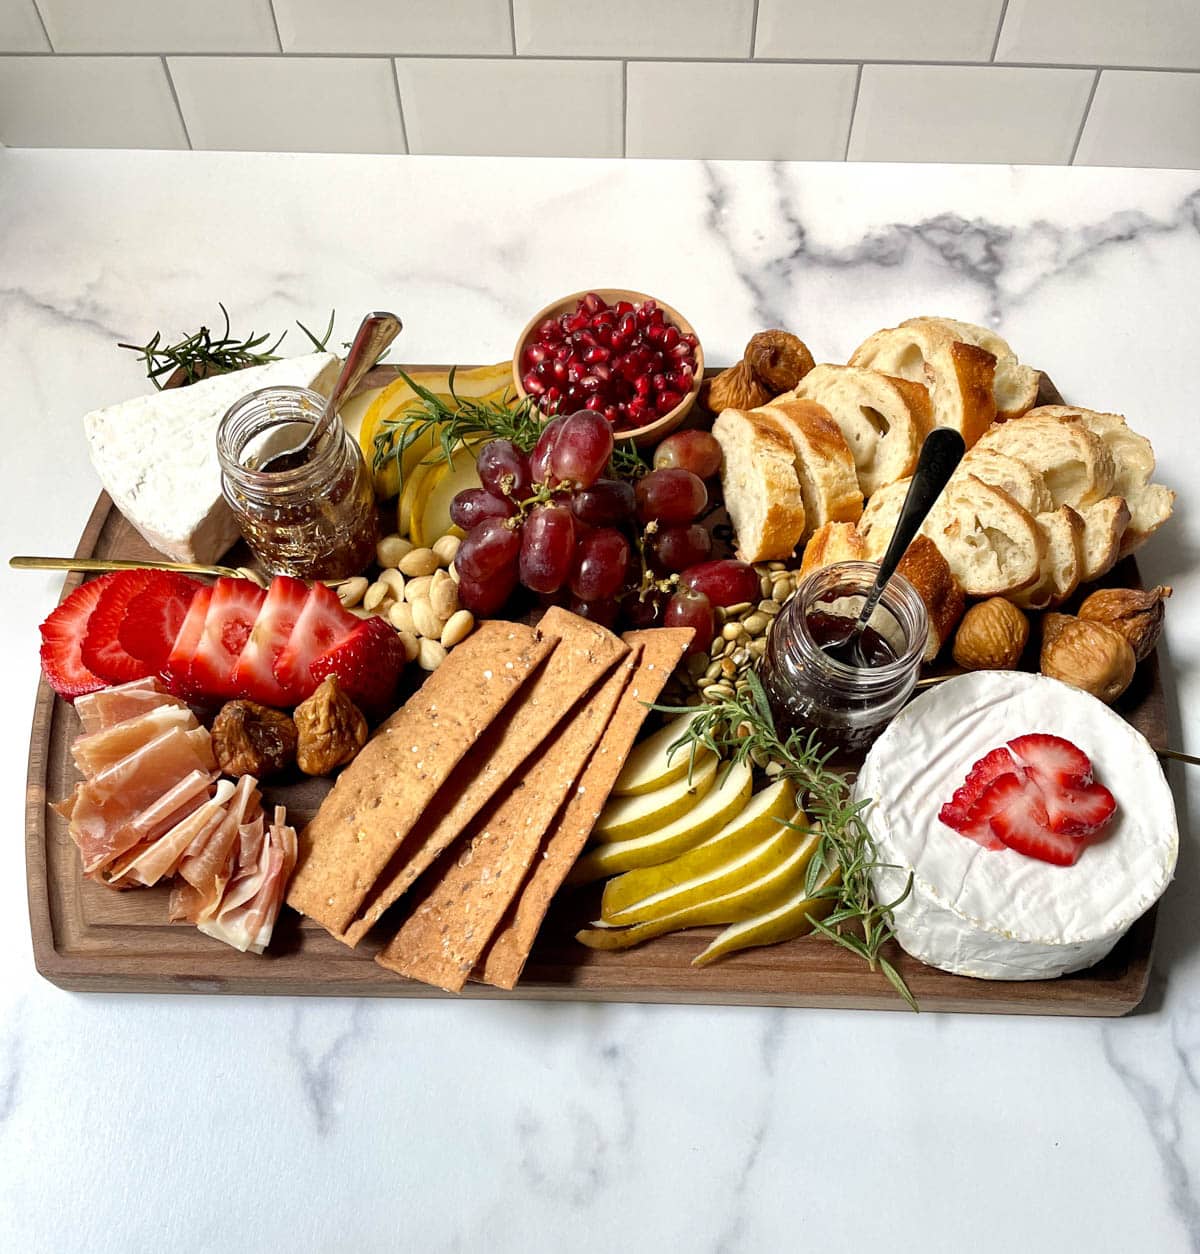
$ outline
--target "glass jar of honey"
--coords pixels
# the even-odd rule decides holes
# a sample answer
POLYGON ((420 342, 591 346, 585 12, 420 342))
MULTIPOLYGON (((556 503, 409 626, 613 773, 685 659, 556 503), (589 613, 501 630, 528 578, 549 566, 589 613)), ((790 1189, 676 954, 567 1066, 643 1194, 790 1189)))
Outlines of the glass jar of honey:
POLYGON ((853 662, 837 644, 846 638, 874 582, 879 565, 866 562, 842 562, 818 570, 805 579, 777 617, 769 635, 760 674, 781 736, 794 729, 815 731, 824 748, 849 755, 865 751, 909 697, 915 685, 927 638, 927 617, 924 604, 912 584, 898 574, 889 581, 861 637, 861 657, 853 662))
POLYGON ((223 417, 217 432, 217 450, 222 472, 222 491, 248 544, 267 572, 304 578, 336 580, 359 574, 373 559, 377 537, 376 507, 372 480, 357 443, 337 417, 307 449, 303 461, 294 468, 264 472, 258 469, 274 454, 299 444, 318 418, 326 402, 320 394, 304 388, 276 387, 257 390, 240 399, 223 417))

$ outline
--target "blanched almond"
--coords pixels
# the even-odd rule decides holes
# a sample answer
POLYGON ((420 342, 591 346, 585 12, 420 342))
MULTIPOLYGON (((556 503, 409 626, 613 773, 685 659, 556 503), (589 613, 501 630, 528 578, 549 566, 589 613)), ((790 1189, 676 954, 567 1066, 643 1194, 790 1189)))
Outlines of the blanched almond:
POLYGON ((452 564, 462 541, 456 536, 448 534, 440 538, 433 544, 432 549, 439 558, 443 566, 447 567, 452 564))
POLYGON ((474 628, 475 622, 472 612, 463 608, 453 613, 446 623, 441 633, 440 642, 447 650, 463 641, 474 628))
POLYGON ((408 577, 416 577, 432 575, 438 568, 440 564, 438 556, 431 548, 420 548, 409 551, 397 564, 402 574, 408 577))
POLYGON ((390 590, 390 594, 398 600, 404 597, 405 578, 398 569, 390 568, 382 571, 379 576, 378 582, 384 583, 390 590))
POLYGON ((336 591, 341 604, 347 608, 352 608, 361 602, 369 586, 369 582, 365 577, 357 576, 346 580, 337 587, 336 591))
POLYGON ((398 601, 389 609, 388 618, 392 626, 401 632, 405 632, 415 635, 416 629, 411 605, 403 601, 398 601))
POLYGON ((411 604, 423 598, 427 598, 432 576, 424 575, 407 580, 404 592, 404 599, 411 604))
POLYGON ((364 595, 362 604, 364 609, 370 612, 376 610, 391 593, 391 589, 384 582, 376 581, 369 586, 364 595))
POLYGON ((384 568, 397 568, 400 562, 414 547, 411 542, 395 533, 381 539, 377 544, 376 554, 378 564, 384 568))
POLYGON ((443 580, 434 582, 431 586, 429 596, 430 603, 435 613, 444 621, 449 619, 459 608, 458 586, 448 576, 443 580))
POLYGON ((438 640, 430 639, 420 639, 417 660, 421 669, 431 672, 437 669, 446 658, 447 654, 446 650, 438 640))
POLYGON ((409 631, 401 630, 396 633, 403 647, 407 663, 418 659, 420 643, 416 635, 409 631))
POLYGON ((428 599, 423 598, 411 604, 413 621, 419 634, 424 637, 439 640, 445 623, 434 611, 428 599))

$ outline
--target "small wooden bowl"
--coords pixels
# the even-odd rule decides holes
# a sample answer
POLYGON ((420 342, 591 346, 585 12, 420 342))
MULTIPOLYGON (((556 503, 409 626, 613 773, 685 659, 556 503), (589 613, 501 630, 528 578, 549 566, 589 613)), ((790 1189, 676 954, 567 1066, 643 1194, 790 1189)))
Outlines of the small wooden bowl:
MULTIPOLYGON (((513 382, 518 396, 525 397, 526 393, 522 383, 521 359, 527 344, 537 326, 548 318, 556 318, 565 312, 573 312, 582 297, 593 291, 610 305, 624 299, 636 305, 652 298, 663 311, 668 321, 682 333, 696 335, 694 328, 676 309, 654 296, 626 289, 591 288, 563 297, 547 305, 532 317, 521 332, 512 359, 513 382)), ((618 440, 631 439, 639 446, 655 445, 679 426, 695 404, 704 376, 704 351, 697 337, 693 383, 690 391, 678 405, 646 426, 613 433, 618 440)))

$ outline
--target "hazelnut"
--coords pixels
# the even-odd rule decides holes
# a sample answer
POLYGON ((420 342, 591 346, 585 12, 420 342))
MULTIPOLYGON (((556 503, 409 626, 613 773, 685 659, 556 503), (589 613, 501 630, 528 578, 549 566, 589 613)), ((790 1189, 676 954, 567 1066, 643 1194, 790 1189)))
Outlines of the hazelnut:
POLYGON ((292 719, 280 711, 247 700, 234 700, 225 704, 217 714, 211 729, 213 751, 222 773, 235 778, 246 773, 261 779, 285 770, 295 758, 297 743, 297 729, 292 719))
POLYGON ((366 742, 368 733, 366 718, 341 687, 336 675, 329 675, 311 696, 295 708, 294 718, 298 734, 297 761, 301 771, 308 775, 324 775, 352 760, 366 742))
POLYGON ((955 662, 965 670, 981 670, 988 669, 1007 670, 1016 668, 1029 638, 1029 622, 1020 609, 1002 597, 993 597, 971 607, 966 613, 955 635, 952 651, 955 662))
POLYGON ((1041 673, 1086 691, 1107 703, 1115 701, 1128 687, 1134 675, 1136 660, 1133 650, 1120 631, 1105 624, 1070 617, 1067 622, 1055 625, 1055 633, 1051 639, 1044 639, 1041 652, 1041 673))
POLYGON ((1149 590, 1115 588, 1098 590, 1087 597, 1079 608, 1078 617, 1083 620, 1103 623, 1114 628, 1121 633, 1133 649, 1137 661, 1141 662, 1155 649, 1162 630, 1165 608, 1163 603, 1172 593, 1172 587, 1161 585, 1149 590))

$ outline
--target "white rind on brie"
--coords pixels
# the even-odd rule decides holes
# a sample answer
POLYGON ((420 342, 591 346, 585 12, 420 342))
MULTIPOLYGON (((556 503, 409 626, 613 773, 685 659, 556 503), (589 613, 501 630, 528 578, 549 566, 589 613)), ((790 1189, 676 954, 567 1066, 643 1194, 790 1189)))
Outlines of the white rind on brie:
POLYGON ((83 422, 93 466, 115 505, 152 547, 176 561, 205 564, 216 562, 239 538, 239 529, 221 493, 220 470, 216 452, 216 432, 222 416, 240 397, 260 388, 278 386, 309 388, 327 396, 336 380, 339 362, 333 353, 313 353, 206 379, 183 388, 161 391, 87 413, 83 422))
POLYGON ((912 871, 912 892, 895 911, 895 930, 900 946, 917 959, 953 973, 992 979, 1044 979, 1097 963, 1163 892, 1174 871, 1179 845, 1174 802, 1156 755, 1144 738, 1115 712, 1085 693, 1044 676, 983 670, 939 685, 906 706, 872 748, 856 784, 856 797, 873 799, 865 815, 883 863, 871 876, 879 900, 898 898, 912 871), (1034 731, 1064 736, 1092 758, 1096 778, 1113 792, 1119 809, 1103 836, 1086 847, 1074 867, 1059 867, 1006 849, 989 851, 941 823, 937 815, 979 757, 1016 736, 1034 731))

